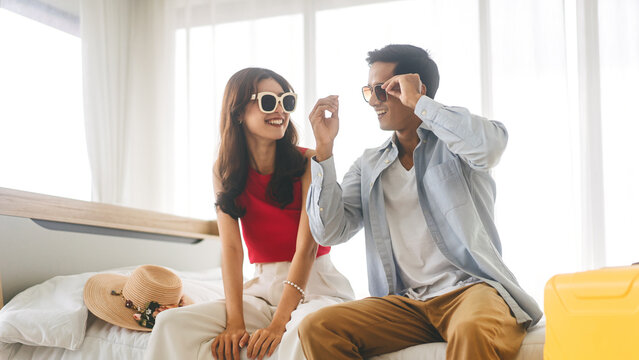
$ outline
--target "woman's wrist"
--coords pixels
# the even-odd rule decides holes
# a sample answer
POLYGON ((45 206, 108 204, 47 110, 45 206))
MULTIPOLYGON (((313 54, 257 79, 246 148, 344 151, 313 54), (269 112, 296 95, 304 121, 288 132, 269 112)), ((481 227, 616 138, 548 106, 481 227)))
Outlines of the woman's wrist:
POLYGON ((285 331, 286 327, 286 325, 290 319, 290 314, 288 317, 289 319, 284 319, 284 316, 279 316, 276 314, 270 324, 269 327, 274 330, 285 331))
POLYGON ((245 329, 246 327, 243 319, 227 319, 226 325, 226 329, 245 329))

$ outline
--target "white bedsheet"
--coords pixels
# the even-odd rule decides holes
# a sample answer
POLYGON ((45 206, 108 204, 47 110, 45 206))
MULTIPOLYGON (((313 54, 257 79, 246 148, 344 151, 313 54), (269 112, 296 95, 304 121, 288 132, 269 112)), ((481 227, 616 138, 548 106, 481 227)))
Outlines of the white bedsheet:
MULTIPOLYGON (((148 333, 136 332, 112 326, 90 315, 85 342, 78 351, 72 351, 61 348, 28 346, 19 344, 8 344, 0 343, 0 359, 17 360, 43 360, 56 359, 65 360, 88 359, 102 360, 123 359, 129 359, 133 360, 142 359, 149 335, 148 333)), ((445 360, 446 343, 434 343, 415 346, 390 354, 383 355, 371 358, 371 360, 445 360)), ((543 360, 544 325, 538 325, 531 330, 525 339, 519 354, 516 360, 543 360)))
MULTIPOLYGON (((0 342, 0 360, 74 360, 81 359, 104 360, 121 359, 142 360, 147 343, 151 333, 128 330, 107 323, 89 313, 86 324, 86 332, 83 341, 77 350, 72 350, 59 347, 41 346, 32 346, 19 343, 8 343, 0 342)), ((199 302, 223 298, 223 290, 221 274, 218 268, 210 271, 196 272, 182 272, 176 271, 183 281, 185 293, 189 295, 195 302, 199 302)), ((415 346, 390 354, 375 357, 370 360, 445 360, 446 343, 434 343, 415 346)), ((543 324, 534 327, 525 338, 519 354, 516 360, 542 360, 543 356, 544 332, 544 327, 543 324)), ((73 275, 67 278, 66 286, 82 288, 91 273, 84 276, 73 275)), ((120 273, 129 273, 135 268, 127 268, 114 271, 120 273)), ((244 350, 241 358, 246 359, 244 350)), ((45 285, 41 290, 51 288, 45 285)), ((35 293, 40 296, 47 296, 41 293, 35 293)), ((76 298, 68 301, 80 301, 76 298)), ((11 308, 11 301, 6 308, 11 308)))

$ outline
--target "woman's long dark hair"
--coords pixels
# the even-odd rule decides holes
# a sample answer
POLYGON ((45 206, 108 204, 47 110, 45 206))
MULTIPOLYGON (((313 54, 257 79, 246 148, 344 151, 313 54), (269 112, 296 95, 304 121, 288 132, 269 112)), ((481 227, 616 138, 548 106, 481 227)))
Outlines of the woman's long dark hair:
MULTIPOLYGON (((242 117, 252 95, 257 93, 257 84, 262 80, 271 78, 278 82, 285 92, 292 91, 292 88, 286 79, 271 70, 260 68, 247 68, 237 72, 229 79, 224 92, 220 122, 221 141, 219 150, 217 174, 221 180, 222 188, 216 195, 217 199, 216 204, 221 210, 235 219, 241 218, 245 214, 246 210, 237 205, 236 199, 244 190, 247 180, 249 164, 249 153, 242 123, 242 117)), ((303 175, 306 167, 307 159, 297 150, 298 135, 293 123, 289 121, 284 137, 276 141, 276 149, 275 168, 267 188, 267 195, 282 208, 293 202, 293 184, 295 180, 303 175)))

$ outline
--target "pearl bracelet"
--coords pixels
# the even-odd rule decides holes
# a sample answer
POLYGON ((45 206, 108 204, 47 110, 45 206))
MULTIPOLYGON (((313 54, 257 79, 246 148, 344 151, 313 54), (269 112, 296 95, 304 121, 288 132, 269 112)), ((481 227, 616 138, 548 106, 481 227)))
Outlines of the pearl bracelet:
POLYGON ((282 282, 284 283, 282 284, 286 284, 291 286, 295 288, 302 296, 301 300, 299 301, 303 303, 305 299, 305 292, 303 289, 293 282, 288 280, 286 280, 282 282))

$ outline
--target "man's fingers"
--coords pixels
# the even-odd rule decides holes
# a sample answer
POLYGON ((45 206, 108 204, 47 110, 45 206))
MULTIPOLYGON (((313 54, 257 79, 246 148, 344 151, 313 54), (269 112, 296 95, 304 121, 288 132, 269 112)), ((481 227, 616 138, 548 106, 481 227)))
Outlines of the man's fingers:
POLYGON ((316 107, 320 105, 332 105, 337 106, 339 102, 337 96, 330 96, 328 97, 319 99, 316 104, 316 107))
POLYGON ((382 89, 386 90, 390 83, 397 81, 396 80, 396 76, 393 76, 382 84, 382 89))
POLYGON ((337 112, 338 108, 337 106, 330 104, 326 104, 328 105, 322 105, 318 106, 317 111, 320 113, 318 114, 324 115, 323 111, 328 111, 332 113, 333 113, 337 112))
POLYGON ((397 76, 394 76, 383 84, 382 87, 385 91, 393 96, 398 97, 401 92, 401 84, 397 76))

